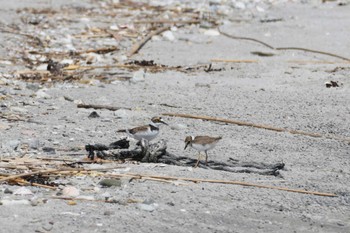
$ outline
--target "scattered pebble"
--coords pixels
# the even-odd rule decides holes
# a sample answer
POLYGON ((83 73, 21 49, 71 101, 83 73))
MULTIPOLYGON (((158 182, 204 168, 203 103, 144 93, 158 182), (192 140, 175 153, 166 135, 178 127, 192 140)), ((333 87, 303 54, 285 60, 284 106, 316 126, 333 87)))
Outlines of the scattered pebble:
POLYGON ((115 212, 110 210, 108 210, 104 212, 104 214, 105 216, 109 216, 114 215, 115 212))
POLYGON ((145 72, 144 70, 141 70, 134 72, 133 76, 130 80, 131 84, 132 83, 144 82, 145 80, 145 72))
POLYGON ((162 35, 164 38, 170 41, 174 41, 175 39, 175 37, 172 31, 165 31, 162 35))
POLYGON ((28 112, 28 110, 24 108, 18 107, 11 107, 11 110, 18 113, 27 114, 28 112))
POLYGON ((41 99, 50 99, 51 97, 50 95, 46 93, 42 88, 40 91, 39 89, 36 93, 36 98, 41 99))
POLYGON ((326 83, 325 81, 325 86, 328 88, 334 87, 338 87, 342 84, 338 85, 340 84, 336 81, 327 81, 326 83))
POLYGON ((93 113, 92 111, 88 117, 89 118, 98 118, 101 116, 95 111, 93 111, 93 113))
POLYGON ((7 188, 4 190, 5 195, 6 194, 13 194, 13 191, 7 188))
POLYGON ((183 130, 187 128, 187 125, 183 124, 174 124, 170 126, 172 128, 170 129, 177 130, 183 130))
POLYGON ((117 187, 121 187, 121 180, 119 179, 104 179, 100 181, 99 184, 103 187, 113 187, 113 186, 117 187))
POLYGON ((148 212, 152 212, 157 209, 159 205, 157 203, 147 204, 142 203, 138 203, 137 206, 140 210, 146 211, 148 212))

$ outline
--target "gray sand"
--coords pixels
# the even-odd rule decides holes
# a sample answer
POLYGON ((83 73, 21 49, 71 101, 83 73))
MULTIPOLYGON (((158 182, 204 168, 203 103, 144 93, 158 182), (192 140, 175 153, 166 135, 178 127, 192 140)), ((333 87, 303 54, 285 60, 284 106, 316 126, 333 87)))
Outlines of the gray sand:
MULTIPOLYGON (((224 70, 209 72, 200 71, 187 73, 172 71, 153 73, 147 72, 142 82, 123 81, 106 84, 96 81, 89 84, 69 83, 59 83, 44 88, 47 98, 37 98, 33 95, 37 90, 30 89, 24 81, 14 81, 5 74, 15 69, 24 71, 25 67, 1 65, 0 89, 8 91, 12 97, 1 101, 2 105, 29 116, 37 123, 0 120, 1 155, 5 157, 22 155, 20 151, 14 151, 12 145, 24 143, 38 143, 38 149, 32 149, 28 155, 54 157, 61 156, 59 149, 56 155, 46 155, 40 148, 51 147, 61 149, 79 147, 89 143, 110 143, 125 135, 115 133, 119 129, 147 123, 151 117, 168 112, 173 112, 232 119, 278 127, 350 138, 350 91, 349 66, 342 60, 327 56, 299 51, 279 51, 273 57, 257 57, 252 51, 271 51, 260 44, 218 36, 205 35, 197 26, 186 26, 173 32, 176 39, 172 42, 162 39, 149 41, 133 59, 153 60, 157 63, 175 66, 185 66, 207 64, 213 59, 250 59, 260 61, 256 63, 213 63, 213 68, 224 70), (133 109, 116 111, 96 110, 101 117, 92 120, 87 116, 94 110, 77 108, 76 103, 65 100, 64 96, 87 103, 102 104, 133 109), (336 64, 298 64, 290 60, 309 61, 334 61, 336 64), (337 81, 341 86, 336 88, 325 88, 325 81, 337 81), (178 107, 172 109, 164 104, 178 107)), ((49 199, 56 192, 28 186, 37 198, 48 198, 48 202, 37 206, 25 205, 0 206, 0 232, 278 232, 350 232, 350 143, 340 140, 311 137, 248 127, 192 119, 163 117, 174 129, 162 126, 159 139, 166 139, 169 153, 196 158, 196 151, 192 149, 183 151, 185 135, 210 135, 224 137, 215 149, 209 152, 209 159, 223 161, 233 158, 239 160, 271 163, 284 162, 287 166, 280 172, 282 177, 263 176, 255 174, 237 173, 154 164, 124 164, 117 172, 123 172, 209 179, 238 180, 252 183, 323 192, 336 193, 338 197, 325 197, 267 189, 220 184, 176 182, 172 184, 150 181, 122 180, 122 187, 94 189, 101 178, 95 177, 80 177, 66 178, 67 182, 81 190, 81 195, 90 196, 101 199, 107 192, 121 203, 116 204, 82 201, 77 201, 77 205, 68 205, 67 201, 49 199), (145 207, 139 203, 126 203, 128 199, 145 201, 145 207)), ((349 5, 339 7, 337 2, 323 4, 314 2, 303 4, 287 2, 273 5, 251 20, 241 22, 227 21, 220 27, 225 33, 256 38, 278 47, 294 46, 326 51, 350 57, 349 5), (281 22, 262 23, 258 20, 267 18, 283 18, 281 22)), ((8 24, 18 21, 13 10, 29 6, 43 8, 49 3, 45 1, 33 1, 25 6, 18 0, 0 11, 1 22, 8 24)), ((0 189, 0 199, 27 199, 4 193, 6 187, 13 191, 20 187, 1 184, 0 189)), ((249 15, 247 9, 239 11, 237 18, 249 15)), ((9 55, 4 45, 1 50, 3 60, 9 55)), ((80 2, 79 4, 98 7, 99 4, 80 2)), ((106 18, 103 24, 107 27, 111 25, 106 18)), ((84 29, 74 28, 68 30, 80 32, 84 29)), ((10 36, 2 33, 1 38, 5 39, 10 36)), ((2 45, 13 43, 10 39, 2 45)), ((54 7, 60 9, 57 1, 54 7)))

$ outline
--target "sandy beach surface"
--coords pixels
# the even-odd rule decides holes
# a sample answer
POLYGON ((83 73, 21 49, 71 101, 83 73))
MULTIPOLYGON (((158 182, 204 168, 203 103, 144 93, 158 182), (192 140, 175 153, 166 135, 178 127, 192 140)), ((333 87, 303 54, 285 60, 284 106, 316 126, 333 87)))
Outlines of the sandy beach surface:
MULTIPOLYGON (((76 160, 86 159, 85 144, 108 144, 126 136, 116 130, 149 123, 150 117, 161 116, 170 125, 161 127, 157 140, 166 140, 168 153, 197 159, 197 151, 191 148, 184 151, 184 140, 187 135, 207 135, 224 137, 214 149, 208 152, 209 160, 225 162, 231 159, 249 163, 254 162, 271 164, 283 162, 285 166, 277 176, 240 172, 234 172, 151 163, 130 162, 113 164, 84 164, 85 168, 103 168, 115 166, 110 173, 168 176, 210 180, 239 181, 261 185, 336 194, 330 197, 263 188, 220 183, 175 181, 123 178, 113 187, 103 187, 99 182, 105 178, 97 174, 66 176, 62 175, 52 180, 57 186, 56 190, 4 182, 0 183, 0 232, 253 232, 350 232, 350 64, 350 1, 344 1, 218 1, 140 1, 144 4, 128 1, 20 1, 1 1, 0 18, 0 156, 0 179, 6 175, 28 172, 28 167, 40 162, 40 169, 50 168, 50 159, 46 164, 42 158, 76 160), (157 70, 146 66, 131 70, 122 67, 69 71, 72 73, 49 74, 46 70, 48 58, 58 62, 78 66, 107 66, 135 61, 150 61, 163 66, 157 70), (132 47, 148 35, 166 24, 141 22, 156 19, 177 21, 170 28, 148 40, 138 52, 129 56, 132 47), (162 115, 166 113, 187 114, 233 120, 266 126, 261 128, 220 122, 162 115), (67 186, 79 191, 71 200, 53 199, 67 186), (121 107, 117 110, 77 108, 82 103, 121 107), (106 53, 85 52, 91 48, 116 48, 106 53), (332 55, 292 49, 296 47, 326 52, 332 55), (279 49, 274 49, 243 37, 253 38, 279 49), (85 51, 75 58, 69 51, 85 51), (95 118, 88 117, 94 110, 101 117, 95 118), (265 129, 269 127, 285 129, 281 132, 265 129), (194 20, 201 22, 181 24, 183 20, 194 20), (298 132, 307 132, 318 136, 308 136, 298 132), (229 38, 222 33, 241 38, 229 38), (103 202, 108 199, 115 203, 103 202)), ((131 139, 131 147, 137 143, 131 139)))

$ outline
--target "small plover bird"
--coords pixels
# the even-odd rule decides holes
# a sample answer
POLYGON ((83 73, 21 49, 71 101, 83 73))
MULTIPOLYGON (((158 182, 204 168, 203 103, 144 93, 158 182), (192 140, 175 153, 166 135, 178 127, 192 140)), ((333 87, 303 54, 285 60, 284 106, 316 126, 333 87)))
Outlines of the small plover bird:
POLYGON ((140 141, 143 139, 147 140, 148 142, 156 138, 159 133, 159 128, 161 124, 169 125, 160 117, 153 117, 150 124, 133 128, 131 129, 119 130, 116 132, 126 132, 128 136, 129 136, 139 141, 140 141))
POLYGON ((218 137, 200 136, 195 136, 197 137, 191 136, 187 136, 185 139, 185 148, 183 149, 186 149, 188 145, 197 150, 199 153, 198 159, 195 166, 196 167, 198 166, 200 159, 200 152, 203 151, 205 152, 206 158, 205 162, 207 166, 208 157, 207 152, 207 151, 214 148, 218 141, 222 139, 222 137, 218 137))

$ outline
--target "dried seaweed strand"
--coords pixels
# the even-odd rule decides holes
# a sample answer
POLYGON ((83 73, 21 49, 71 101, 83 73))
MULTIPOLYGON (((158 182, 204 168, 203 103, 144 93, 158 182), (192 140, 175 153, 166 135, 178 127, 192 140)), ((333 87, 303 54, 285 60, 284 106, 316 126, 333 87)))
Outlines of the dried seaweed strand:
POLYGON ((149 34, 143 39, 134 45, 131 49, 128 54, 129 57, 133 55, 139 51, 152 37, 161 33, 167 30, 169 30, 170 27, 168 26, 164 26, 154 31, 149 34))
POLYGON ((246 37, 240 37, 232 35, 231 35, 220 30, 220 28, 218 28, 219 33, 227 37, 234 39, 243 40, 247 40, 255 42, 263 45, 271 49, 276 50, 297 50, 314 53, 335 57, 343 60, 350 61, 350 58, 345 57, 332 53, 316 50, 309 49, 305 48, 295 47, 275 47, 260 40, 254 38, 246 37))
MULTIPOLYGON (((119 49, 119 48, 114 46, 112 47, 107 47, 92 49, 90 49, 79 51, 74 52, 72 53, 78 55, 82 54, 89 53, 94 53, 103 54, 111 52, 119 49)), ((57 55, 69 55, 73 52, 69 51, 59 52, 44 52, 36 51, 32 50, 32 51, 27 52, 31 54, 50 55, 52 56, 57 55)))
POLYGON ((188 118, 206 120, 211 121, 222 122, 226 123, 239 125, 243 126, 247 126, 269 130, 280 132, 287 132, 292 134, 296 134, 308 136, 312 137, 321 138, 333 139, 348 142, 350 142, 350 138, 343 137, 336 135, 326 135, 318 133, 308 132, 298 130, 294 130, 282 128, 266 125, 258 124, 247 122, 242 121, 225 119, 221 118, 217 118, 208 116, 200 116, 188 114, 172 113, 164 113, 161 115, 168 116, 177 117, 188 118))

